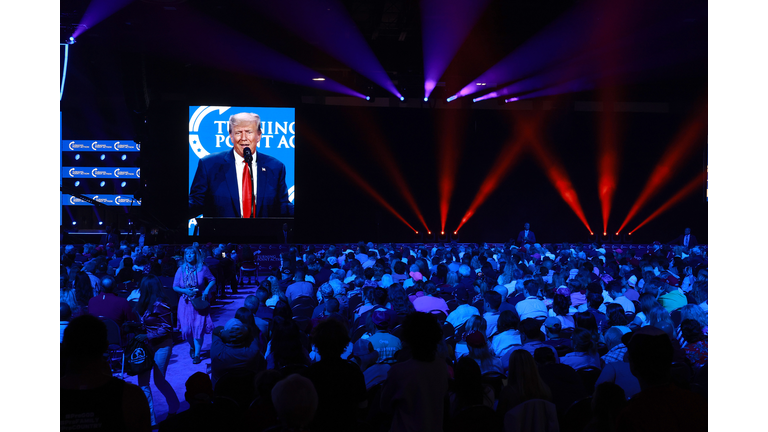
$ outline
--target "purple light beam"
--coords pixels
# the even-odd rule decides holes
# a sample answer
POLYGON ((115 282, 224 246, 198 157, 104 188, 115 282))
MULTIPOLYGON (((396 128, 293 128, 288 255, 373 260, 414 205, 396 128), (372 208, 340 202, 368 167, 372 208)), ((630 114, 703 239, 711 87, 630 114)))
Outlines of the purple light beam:
POLYGON ((79 25, 72 36, 76 39, 83 33, 96 25, 105 19, 134 1, 135 0, 92 0, 84 13, 79 25))
POLYGON ((491 0, 422 0, 420 4, 421 8, 425 90, 425 98, 428 98, 467 36, 491 0))
POLYGON ((299 85, 316 88, 365 99, 365 95, 355 91, 295 61, 287 56, 257 42, 225 25, 189 8, 179 12, 171 24, 166 20, 159 19, 147 24, 157 28, 145 34, 160 32, 163 43, 159 45, 154 38, 144 40, 147 47, 165 55, 205 64, 213 67, 299 85), (325 81, 313 81, 319 77, 324 77, 325 81))
POLYGON ((260 6, 263 2, 252 0, 248 3, 253 9, 275 21, 361 74, 399 98, 403 97, 393 83, 361 34, 357 26, 347 12, 343 4, 337 0, 284 0, 272 3, 267 7, 260 6))

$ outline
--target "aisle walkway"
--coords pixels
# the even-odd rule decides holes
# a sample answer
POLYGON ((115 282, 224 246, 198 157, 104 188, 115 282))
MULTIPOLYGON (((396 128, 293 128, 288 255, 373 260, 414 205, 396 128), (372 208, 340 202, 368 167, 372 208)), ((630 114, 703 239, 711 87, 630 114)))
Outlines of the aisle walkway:
MULTIPOLYGON (((189 405, 184 399, 186 380, 195 372, 207 372, 206 368, 210 362, 209 353, 211 345, 211 335, 206 335, 201 352, 202 363, 196 365, 192 363, 192 359, 189 355, 189 346, 185 341, 181 341, 177 332, 177 339, 172 351, 172 354, 166 375, 167 379, 174 389, 181 403, 180 412, 187 409, 189 405)), ((227 295, 224 299, 218 300, 211 306, 211 315, 214 327, 225 325, 228 320, 234 317, 235 311, 243 305, 246 296, 255 293, 256 289, 255 284, 248 284, 234 295, 227 289, 227 295)), ((153 381, 149 381, 152 388, 155 415, 158 423, 166 418, 168 411, 168 406, 165 398, 156 388, 153 381)), ((126 376, 125 381, 138 385, 137 377, 126 376)))

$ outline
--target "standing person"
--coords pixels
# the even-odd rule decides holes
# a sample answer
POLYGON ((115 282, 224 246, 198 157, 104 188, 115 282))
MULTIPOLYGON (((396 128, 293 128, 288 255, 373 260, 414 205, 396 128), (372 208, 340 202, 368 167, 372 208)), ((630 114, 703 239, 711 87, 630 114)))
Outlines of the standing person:
POLYGON ((532 244, 536 243, 535 234, 530 229, 530 224, 525 222, 524 228, 518 235, 516 242, 521 247, 526 244, 532 244))
POLYGON ((151 370, 143 372, 138 375, 138 382, 149 403, 152 425, 156 425, 156 419, 151 390, 149 386, 150 374, 154 377, 155 386, 165 396, 168 406, 168 416, 174 415, 179 408, 180 402, 173 388, 166 378, 166 373, 172 352, 173 342, 172 331, 173 327, 171 309, 163 292, 162 284, 156 276, 148 275, 143 278, 139 288, 140 296, 136 305, 136 314, 140 317, 143 329, 146 330, 146 334, 137 335, 136 338, 146 338, 154 351, 154 364, 151 370))
POLYGON ((203 344, 205 334, 210 334, 213 330, 209 307, 199 311, 193 306, 193 300, 197 298, 207 299, 209 293, 216 285, 215 279, 209 269, 203 263, 202 253, 196 247, 189 247, 185 249, 184 262, 179 268, 176 273, 173 285, 173 290, 180 294, 178 309, 178 319, 181 330, 182 336, 190 345, 190 355, 193 359, 193 364, 201 363, 200 350, 203 344), (205 286, 201 296, 199 289, 205 286))

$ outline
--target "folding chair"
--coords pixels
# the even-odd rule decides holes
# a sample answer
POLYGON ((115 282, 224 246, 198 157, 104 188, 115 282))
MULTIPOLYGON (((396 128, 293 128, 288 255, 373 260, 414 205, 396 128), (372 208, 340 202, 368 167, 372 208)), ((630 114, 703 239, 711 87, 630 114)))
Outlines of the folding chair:
POLYGON ((103 317, 98 317, 107 326, 107 336, 109 345, 108 350, 110 368, 114 376, 115 372, 115 363, 119 361, 120 363, 120 378, 125 379, 124 366, 124 359, 125 355, 123 347, 121 331, 119 325, 113 320, 103 317))

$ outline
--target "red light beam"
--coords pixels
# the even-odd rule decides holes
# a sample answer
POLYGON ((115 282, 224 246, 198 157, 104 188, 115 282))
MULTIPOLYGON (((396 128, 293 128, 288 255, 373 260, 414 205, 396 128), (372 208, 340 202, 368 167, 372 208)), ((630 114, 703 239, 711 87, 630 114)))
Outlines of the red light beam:
POLYGON ((706 181, 706 172, 702 172, 693 179, 684 187, 648 217, 629 233, 630 235, 649 222, 679 202, 700 187, 706 181))
POLYGON ((438 110, 437 117, 438 148, 436 150, 438 161, 438 180, 440 207, 441 231, 445 231, 445 227, 451 198, 455 185, 459 161, 461 154, 460 139, 463 134, 463 127, 465 121, 460 110, 447 109, 445 110, 438 110))
POLYGON ((379 193, 375 191, 371 185, 367 182, 337 154, 326 145, 322 140, 306 127, 303 130, 303 137, 307 139, 307 142, 311 144, 348 176, 362 189, 377 201, 381 205, 395 216, 417 234, 419 232, 411 226, 379 193))
POLYGON ((649 178, 645 187, 627 215, 618 232, 620 232, 637 213, 663 186, 667 184, 676 171, 700 141, 696 140, 707 125, 707 106, 703 104, 685 127, 677 135, 664 154, 649 178))
POLYGON ((567 173, 559 159, 554 152, 550 149, 546 145, 541 136, 540 129, 529 129, 530 145, 536 157, 550 181, 564 200, 589 231, 591 235, 593 232, 587 221, 574 188, 567 173))
POLYGON ((370 149, 374 152, 377 157, 378 161, 384 165, 385 171, 393 182, 426 230, 430 231, 419 209, 415 199, 408 186, 397 163, 388 146, 383 140, 381 130, 378 124, 375 123, 371 117, 369 110, 357 110, 357 118, 360 127, 359 130, 368 132, 363 141, 370 145, 370 149))

